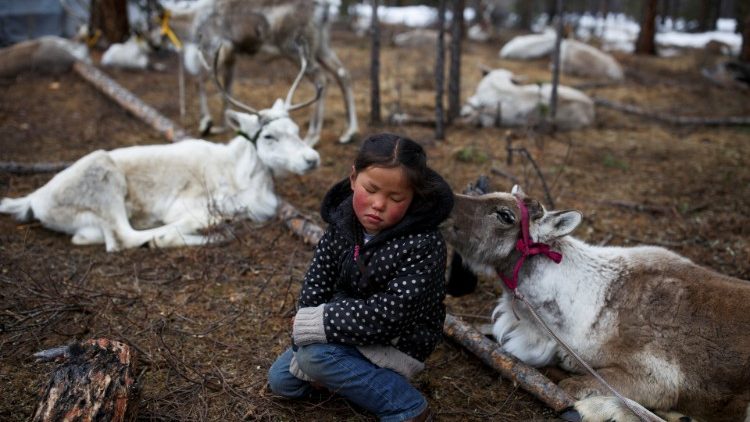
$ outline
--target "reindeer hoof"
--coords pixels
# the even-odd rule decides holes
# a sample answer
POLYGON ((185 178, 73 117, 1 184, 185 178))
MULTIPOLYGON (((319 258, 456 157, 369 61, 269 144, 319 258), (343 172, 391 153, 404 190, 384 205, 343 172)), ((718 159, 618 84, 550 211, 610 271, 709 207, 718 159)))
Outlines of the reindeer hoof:
POLYGON ((211 117, 203 117, 200 122, 199 127, 199 129, 201 136, 205 136, 209 134, 213 125, 213 123, 211 117))
POLYGON ((342 135, 339 139, 339 143, 344 144, 350 143, 358 138, 358 133, 356 132, 351 132, 353 133, 349 133, 342 135))

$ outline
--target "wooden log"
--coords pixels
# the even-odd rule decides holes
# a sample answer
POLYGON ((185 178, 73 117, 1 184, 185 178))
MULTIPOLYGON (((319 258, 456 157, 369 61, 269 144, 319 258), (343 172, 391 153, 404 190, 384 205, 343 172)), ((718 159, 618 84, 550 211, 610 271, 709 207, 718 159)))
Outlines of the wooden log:
MULTIPOLYGON (((451 314, 447 314, 443 329, 445 335, 465 347, 491 368, 497 371, 504 377, 511 380, 530 393, 554 410, 560 412, 572 406, 575 400, 550 380, 535 369, 514 358, 501 352, 499 344, 488 339, 477 330, 451 314)), ((303 238, 305 242, 316 245, 324 231, 309 218, 303 215, 287 202, 283 202, 279 209, 279 218, 285 221, 288 228, 295 234, 303 238)))
POLYGON ((80 76, 114 101, 126 110, 161 133, 170 141, 177 141, 187 137, 187 133, 179 126, 150 106, 145 103, 127 89, 123 87, 94 66, 80 61, 78 61, 73 66, 74 71, 80 76))
POLYGON ((511 380, 554 410, 560 412, 572 406, 575 400, 538 371, 515 358, 501 352, 499 344, 490 340, 474 328, 451 314, 447 314, 443 329, 445 335, 465 347, 491 368, 499 372, 502 376, 511 380))
POLYGON ((26 163, 20 163, 10 161, 12 162, 0 162, 0 172, 4 172, 16 174, 27 174, 48 173, 61 171, 73 163, 67 162, 48 162, 26 163))
POLYGON ((595 97, 593 99, 596 105, 639 116, 650 118, 671 124, 680 125, 728 126, 731 125, 750 125, 750 117, 744 116, 714 117, 699 117, 679 116, 663 113, 648 111, 634 105, 624 104, 595 97))
POLYGON ((61 361, 60 365, 55 369, 49 382, 44 390, 32 420, 36 422, 59 421, 81 421, 104 420, 117 422, 135 421, 138 397, 134 374, 135 357, 132 350, 127 344, 106 339, 92 339, 81 343, 77 343, 40 352, 34 355, 41 361, 61 361))
POLYGON ((304 242, 312 245, 316 245, 325 231, 319 226, 308 216, 303 215, 293 206, 286 201, 282 201, 279 207, 277 214, 278 218, 284 221, 285 225, 296 235, 302 238, 304 242))

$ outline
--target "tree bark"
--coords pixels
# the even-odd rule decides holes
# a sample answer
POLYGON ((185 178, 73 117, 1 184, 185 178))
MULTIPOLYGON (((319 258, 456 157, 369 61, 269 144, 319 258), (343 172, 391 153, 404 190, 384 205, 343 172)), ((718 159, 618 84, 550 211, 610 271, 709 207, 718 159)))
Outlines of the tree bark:
POLYGON ((445 53, 444 42, 445 15, 446 9, 446 0, 440 0, 438 12, 438 30, 436 59, 435 66, 435 80, 436 94, 435 103, 436 101, 435 110, 436 121, 435 128, 435 139, 442 140, 445 138, 444 133, 444 108, 443 104, 444 90, 444 57, 445 53))
POLYGON ((448 96, 448 107, 447 120, 449 124, 460 116, 460 87, 462 44, 464 29, 464 21, 463 17, 465 5, 465 0, 453 0, 453 19, 451 25, 450 64, 448 96))
POLYGON ((82 343, 77 343, 40 352, 34 355, 42 360, 62 360, 61 365, 57 367, 43 393, 32 420, 35 422, 83 420, 81 421, 102 420, 118 422, 135 420, 137 409, 138 393, 135 381, 135 357, 129 346, 121 342, 104 339, 93 339, 82 343))
POLYGON ((635 54, 656 55, 655 36, 655 29, 657 9, 657 0, 648 0, 643 2, 643 18, 641 22, 641 29, 639 33, 635 48, 635 54))
POLYGON ((89 27, 92 34, 99 30, 109 44, 114 43, 118 43, 126 41, 130 34, 130 29, 129 25, 126 0, 91 0, 90 7, 90 18, 89 27))
POLYGON ((371 39, 371 70, 370 74, 371 84, 371 108, 370 121, 372 125, 380 125, 382 121, 381 114, 379 78, 380 66, 380 32, 379 19, 377 14, 378 10, 379 0, 372 0, 371 39))
POLYGON ((739 56, 739 60, 746 63, 750 63, 750 5, 746 4, 742 7, 744 7, 743 14, 737 16, 738 24, 741 19, 743 23, 742 28, 742 43, 741 50, 739 56))

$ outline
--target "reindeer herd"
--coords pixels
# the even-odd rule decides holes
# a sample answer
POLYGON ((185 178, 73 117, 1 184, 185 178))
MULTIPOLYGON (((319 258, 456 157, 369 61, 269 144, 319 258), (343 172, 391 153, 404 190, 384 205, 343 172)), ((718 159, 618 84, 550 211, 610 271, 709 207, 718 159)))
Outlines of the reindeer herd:
MULTIPOLYGON (((221 116, 237 135, 225 145, 194 138, 167 145, 136 146, 89 153, 28 196, 0 200, 0 211, 21 221, 38 220, 45 227, 71 235, 75 245, 104 244, 108 253, 146 245, 157 247, 200 245, 223 240, 221 236, 205 234, 205 229, 232 217, 264 222, 275 216, 280 200, 274 191, 274 177, 287 173, 304 174, 317 168, 321 159, 313 147, 320 139, 324 109, 323 101, 329 74, 336 80, 345 103, 347 126, 338 141, 350 143, 359 132, 350 75, 330 46, 328 3, 299 0, 200 0, 194 8, 173 16, 186 42, 181 54, 187 70, 198 77, 201 134, 219 130, 209 112, 206 88, 210 77, 223 95, 221 116), (251 56, 263 50, 300 62, 300 70, 286 97, 259 111, 235 99, 231 94, 234 66, 240 53, 251 56), (316 84, 315 98, 293 105, 294 94, 305 75, 316 84), (304 139, 289 112, 313 104, 312 116, 304 139), (229 104, 243 111, 227 109, 229 104)), ((512 271, 519 258, 518 241, 525 229, 533 242, 545 243, 564 255, 560 266, 541 257, 531 258, 519 273, 518 289, 565 340, 624 396, 670 420, 683 420, 671 408, 712 420, 750 420, 750 283, 706 270, 665 249, 653 247, 621 248, 592 246, 569 236, 582 220, 578 211, 549 211, 517 189, 510 193, 493 193, 475 197, 458 195, 453 216, 443 231, 473 271, 493 277, 512 271)), ((639 420, 628 408, 575 363, 570 354, 535 324, 525 309, 516 307, 512 290, 506 289, 493 313, 493 335, 504 351, 533 366, 557 365, 574 374, 560 385, 577 400, 575 407, 584 421, 639 420)), ((466 122, 482 126, 539 124, 545 116, 539 111, 549 104, 550 85, 524 84, 507 69, 489 70, 460 112, 466 122)), ((594 122, 594 104, 584 93, 568 87, 560 87, 556 125, 569 129, 583 128, 594 122)), ((562 59, 571 73, 583 59, 604 78, 622 79, 622 69, 610 58, 568 41, 562 59)), ((525 54, 547 55, 552 38, 547 34, 509 42, 500 54, 510 58, 525 54)))

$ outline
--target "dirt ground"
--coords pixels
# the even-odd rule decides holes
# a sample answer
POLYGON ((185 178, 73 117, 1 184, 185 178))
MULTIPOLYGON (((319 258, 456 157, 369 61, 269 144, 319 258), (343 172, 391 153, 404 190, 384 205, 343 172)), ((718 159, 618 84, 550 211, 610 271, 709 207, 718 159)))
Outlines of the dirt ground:
MULTIPOLYGON (((0 225, 0 420, 27 420, 33 412, 41 389, 47 381, 53 365, 35 363, 31 353, 80 339, 104 337, 126 341, 137 350, 141 393, 139 420, 372 420, 373 416, 335 397, 321 402, 294 402, 272 397, 266 386, 266 372, 276 356, 290 344, 290 317, 312 250, 275 220, 266 223, 234 222, 229 227, 235 238, 226 244, 165 250, 137 249, 108 254, 102 246, 73 247, 69 237, 33 224, 19 224, 3 214, 0 225)), ((586 216, 575 235, 593 243, 615 245, 655 244, 668 247, 701 264, 733 276, 750 280, 750 227, 746 212, 750 207, 750 128, 742 127, 673 126, 599 107, 593 128, 550 135, 527 128, 479 128, 457 125, 448 128, 446 140, 436 142, 432 128, 421 126, 369 126, 369 41, 335 30, 332 44, 352 74, 362 135, 387 130, 406 134, 426 146, 431 165, 443 174, 457 192, 481 175, 487 175, 497 190, 509 190, 515 177, 528 193, 543 199, 544 189, 529 160, 517 154, 507 163, 506 139, 511 138, 514 147, 525 148, 541 169, 557 209, 579 208, 586 216)), ((33 162, 72 161, 93 150, 164 142, 159 134, 131 116, 72 73, 55 76, 25 74, 0 83, 0 161, 33 162)), ((427 361, 427 369, 414 382, 429 400, 439 420, 546 420, 556 415, 544 405, 491 370, 459 346, 446 339, 427 361)), ((750 93, 716 87, 700 76, 695 52, 671 59, 618 56, 628 73, 625 83, 588 89, 589 94, 667 113, 710 117, 750 115, 750 93)), ((334 87, 328 91, 323 136, 318 146, 323 166, 309 175, 277 180, 277 190, 282 197, 320 222, 316 212, 326 189, 346 174, 359 144, 338 145, 345 118, 340 93, 334 87)), ((382 52, 383 116, 397 108, 424 116, 433 116, 434 92, 430 88, 433 56, 428 49, 398 50, 386 44, 382 52)), ((175 72, 132 72, 107 69, 108 74, 158 110, 195 134, 198 118, 196 88, 188 85, 188 115, 180 120, 175 72)), ((257 108, 270 107, 274 98, 284 97, 297 71, 289 62, 262 57, 240 59, 234 95, 257 108)), ((466 43, 463 60, 462 100, 471 95, 480 77, 479 66, 504 67, 528 76, 531 82, 550 79, 547 61, 513 62, 498 59, 499 44, 466 43)), ((497 280, 482 279, 476 294, 446 300, 448 311, 476 325, 485 324, 501 291, 497 280)), ((0 172, 0 197, 24 195, 43 185, 52 174, 20 175, 0 172)), ((304 132, 310 112, 302 109, 293 115, 304 132)), ((589 81, 563 76, 562 83, 574 85, 589 81)), ((304 84, 296 98, 309 97, 312 89, 304 84)), ((176 70, 174 56, 157 59, 176 70)), ((218 111, 219 99, 214 96, 212 106, 218 111)), ((219 142, 229 135, 212 137, 219 142)))

